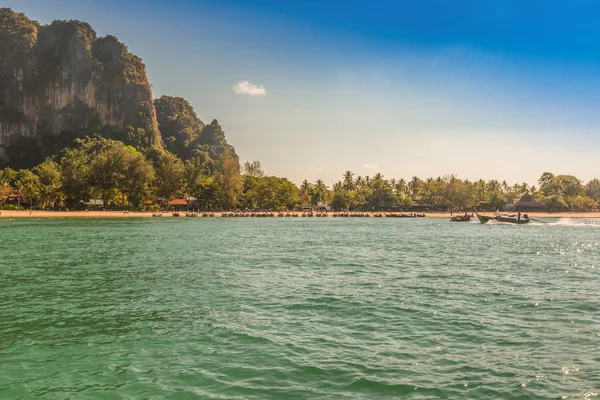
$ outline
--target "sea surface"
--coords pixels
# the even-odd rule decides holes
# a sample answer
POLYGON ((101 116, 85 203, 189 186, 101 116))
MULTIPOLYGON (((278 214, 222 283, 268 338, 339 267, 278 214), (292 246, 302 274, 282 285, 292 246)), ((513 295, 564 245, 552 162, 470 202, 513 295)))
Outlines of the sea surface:
POLYGON ((545 399, 596 399, 600 382, 600 220, 555 220, 523 226, 448 222, 444 219, 279 218, 259 219, 124 218, 120 219, 22 219, 0 222, 0 399, 545 399))

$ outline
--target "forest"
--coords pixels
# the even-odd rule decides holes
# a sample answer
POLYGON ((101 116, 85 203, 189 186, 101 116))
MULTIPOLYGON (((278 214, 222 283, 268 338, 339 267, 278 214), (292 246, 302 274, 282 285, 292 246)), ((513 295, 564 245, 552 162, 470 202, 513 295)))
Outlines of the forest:
MULTIPOLYGON (((201 145, 189 152, 184 145, 179 150, 187 154, 183 159, 163 148, 151 148, 144 152, 117 140, 95 137, 74 140, 75 144, 62 150, 58 155, 46 158, 43 162, 31 169, 18 169, 6 168, 0 171, 0 191, 4 200, 0 200, 4 208, 65 209, 86 209, 90 199, 101 199, 103 209, 126 210, 167 209, 172 199, 188 199, 189 209, 206 210, 260 209, 265 210, 296 210, 307 204, 328 203, 336 210, 358 210, 363 211, 398 210, 445 211, 477 208, 483 210, 503 210, 511 199, 518 200, 524 193, 530 193, 544 209, 560 211, 569 210, 582 211, 595 209, 600 198, 600 180, 594 179, 586 183, 571 175, 557 175, 547 172, 541 174, 537 185, 531 186, 526 183, 509 184, 505 181, 461 179, 453 175, 423 179, 415 176, 408 180, 387 178, 380 174, 369 176, 357 176, 351 171, 344 172, 339 180, 330 187, 321 180, 314 182, 304 181, 298 186, 284 177, 266 176, 259 161, 247 162, 241 167, 234 152, 223 151, 219 153, 211 146, 201 145), (19 194, 23 200, 17 205, 5 203, 10 194, 19 194)), ((211 130, 220 130, 218 123, 213 122, 211 130)))

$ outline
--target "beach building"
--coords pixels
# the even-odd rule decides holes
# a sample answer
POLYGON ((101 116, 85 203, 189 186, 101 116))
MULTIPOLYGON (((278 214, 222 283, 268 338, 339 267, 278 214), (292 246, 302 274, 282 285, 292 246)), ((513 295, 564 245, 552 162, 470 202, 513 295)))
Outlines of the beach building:
POLYGON ((330 212, 331 210, 331 205, 326 203, 321 202, 317 202, 316 206, 316 210, 319 212, 330 212))
POLYGON ((91 199, 83 204, 89 209, 102 209, 104 204, 102 199, 91 199))
POLYGON ((543 204, 534 198, 531 194, 527 192, 514 204, 514 210, 519 211, 529 211, 529 212, 542 210, 544 208, 543 204))
POLYGON ((18 193, 12 193, 5 197, 3 203, 1 204, 14 205, 20 206, 26 203, 26 202, 22 194, 18 193))
POLYGON ((186 210, 189 204, 187 199, 174 199, 168 202, 169 209, 170 208, 172 208, 176 210, 180 210, 186 208, 186 210))

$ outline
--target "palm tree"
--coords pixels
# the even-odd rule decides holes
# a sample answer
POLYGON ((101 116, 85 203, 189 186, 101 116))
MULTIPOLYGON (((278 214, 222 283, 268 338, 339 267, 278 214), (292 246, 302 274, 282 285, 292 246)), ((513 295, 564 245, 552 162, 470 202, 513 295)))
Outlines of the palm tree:
POLYGON ((303 203, 307 203, 309 201, 310 197, 310 192, 312 185, 307 180, 303 180, 303 181, 300 187, 300 196, 301 200, 303 203))
POLYGON ((354 186, 355 186, 353 178, 354 175, 352 171, 349 170, 344 173, 343 177, 343 181, 344 187, 347 190, 354 190, 354 186))
POLYGON ((554 174, 553 174, 549 172, 544 172, 540 177, 538 180, 538 182, 540 186, 541 187, 548 183, 555 177, 554 174))
POLYGON ((509 186, 506 180, 503 180, 501 184, 501 189, 505 195, 506 194, 507 194, 509 190, 509 186))
POLYGON ((356 179, 356 185, 358 188, 362 188, 365 184, 365 181, 363 177, 362 176, 358 176, 356 179))
POLYGON ((327 195, 327 191, 328 189, 327 187, 322 180, 318 179, 315 183, 315 184, 312 189, 312 198, 313 204, 314 204, 318 202, 322 202, 326 199, 327 195))
POLYGON ((399 180, 398 180, 395 186, 396 186, 396 191, 401 194, 404 195, 405 195, 407 190, 407 186, 406 181, 402 178, 399 180))
POLYGON ((411 193, 411 194, 413 197, 417 195, 418 194, 422 183, 421 179, 416 176, 414 176, 411 181, 408 185, 410 189, 411 193))

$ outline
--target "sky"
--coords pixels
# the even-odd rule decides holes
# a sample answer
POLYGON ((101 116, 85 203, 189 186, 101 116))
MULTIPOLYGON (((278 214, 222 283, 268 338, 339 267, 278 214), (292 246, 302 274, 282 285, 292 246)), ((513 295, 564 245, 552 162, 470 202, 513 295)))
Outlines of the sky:
POLYGON ((296 183, 321 179, 331 186, 347 169, 363 176, 380 173, 389 178, 434 177, 452 174, 471 179, 495 179, 534 184, 543 171, 575 175, 584 180, 600 176, 600 111, 600 26, 597 22, 600 1, 516 0, 397 0, 393 1, 319 0, 257 0, 253 1, 151 0, 0 0, 0 5, 9 7, 45 24, 55 19, 78 19, 90 23, 99 36, 113 34, 144 60, 155 97, 166 95, 186 97, 204 123, 217 119, 242 160, 260 160, 268 175, 284 176, 296 183))

